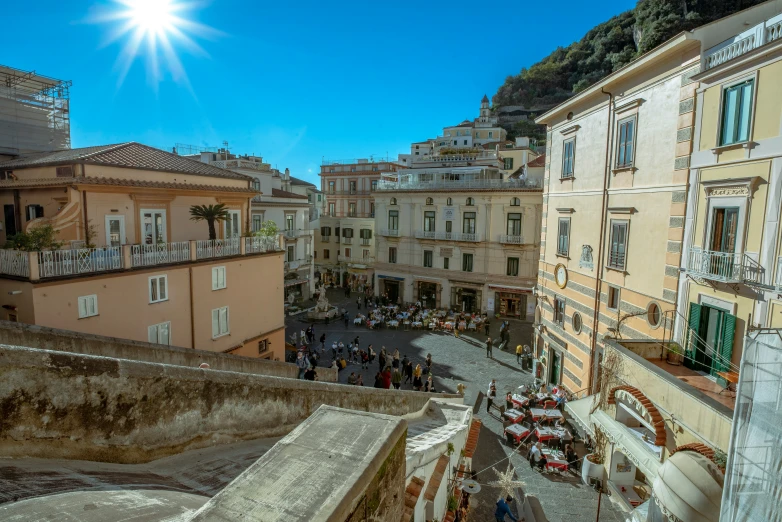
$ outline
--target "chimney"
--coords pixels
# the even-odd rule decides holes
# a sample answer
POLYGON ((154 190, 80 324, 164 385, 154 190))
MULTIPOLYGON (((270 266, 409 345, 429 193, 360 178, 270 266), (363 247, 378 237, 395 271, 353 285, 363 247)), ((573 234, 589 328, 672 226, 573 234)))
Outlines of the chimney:
POLYGON ((286 168, 285 171, 285 179, 288 180, 290 179, 290 173, 289 168, 286 168))

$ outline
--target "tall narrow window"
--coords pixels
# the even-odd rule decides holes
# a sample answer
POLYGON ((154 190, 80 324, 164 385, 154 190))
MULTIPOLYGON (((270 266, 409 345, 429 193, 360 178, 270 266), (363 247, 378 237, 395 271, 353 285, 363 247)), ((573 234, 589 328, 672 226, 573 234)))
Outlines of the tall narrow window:
POLYGON ((85 318, 98 315, 98 308, 97 295, 90 295, 78 297, 78 318, 85 318))
POLYGON ((472 272, 473 270, 473 254, 464 253, 463 256, 463 265, 462 270, 466 272, 472 272))
POLYGON ((521 213, 509 213, 507 217, 507 235, 512 236, 521 236, 521 213))
POLYGON ((737 85, 734 85, 725 89, 723 95, 722 117, 720 137, 720 145, 728 145, 744 142, 749 139, 749 134, 753 99, 754 80, 748 80, 737 85))
POLYGON ((330 250, 326 249, 324 249, 323 254, 323 259, 330 259, 330 250))
POLYGON ((165 322, 154 325, 148 327, 148 341, 151 343, 167 345, 171 345, 171 325, 170 321, 165 322))
POLYGON ((337 191, 335 190, 336 182, 334 181, 329 181, 328 184, 328 192, 329 194, 333 194, 337 191))
POLYGON ((423 266, 426 267, 431 268, 433 265, 433 251, 429 250, 425 250, 423 253, 423 266))
POLYGON ((513 158, 505 158, 503 159, 504 163, 504 170, 511 170, 513 167, 513 158))
POLYGON ((378 180, 372 180, 371 183, 371 191, 376 191, 378 186, 378 180))
POLYGON ((444 257, 443 260, 443 269, 449 269, 449 264, 450 258, 448 257, 444 257))
POLYGON ((636 120, 634 115, 632 117, 619 121, 617 153, 616 164, 617 167, 630 167, 633 165, 634 153, 634 131, 636 120))
POLYGON ((568 256, 569 250, 570 221, 570 218, 559 218, 558 227, 557 255, 568 256))
POLYGON ((395 210, 390 210, 388 214, 388 230, 398 231, 399 223, 399 211, 395 210))
POLYGON ((391 263, 397 263, 397 248, 395 247, 389 247, 388 256, 388 262, 391 263))
POLYGON ((260 215, 253 215, 253 216, 252 228, 253 232, 259 231, 262 225, 262 216, 260 215))
POLYGON ((230 334, 228 306, 212 310, 212 324, 213 338, 217 338, 225 335, 230 334))
POLYGON ((476 212, 465 212, 463 215, 463 233, 468 234, 475 234, 476 224, 476 212))
POLYGON ((349 190, 350 194, 356 194, 357 192, 357 182, 355 181, 350 181, 349 184, 349 190))
POLYGON ((355 202, 350 202, 349 204, 349 208, 348 213, 349 217, 356 217, 357 213, 357 206, 355 202))
POLYGON ((562 174, 561 178, 568 178, 573 177, 574 173, 575 147, 575 138, 563 142, 563 157, 562 174))
POLYGON ((424 231, 429 232, 435 232, 435 211, 424 211, 424 231))
POLYGON ((625 270, 626 264, 626 254, 629 222, 612 220, 611 225, 610 247, 609 252, 608 266, 618 270, 625 270))
POLYGON ((506 275, 511 276, 519 276, 519 258, 513 257, 507 259, 506 275))
POLYGON ((565 313, 565 299, 559 297, 555 297, 554 302, 554 322, 562 327, 564 325, 565 313))
POLYGON ((333 217, 336 216, 335 203, 328 203, 328 215, 333 217))
POLYGON ((736 248, 736 242, 738 226, 738 207, 730 207, 728 208, 715 208, 713 212, 712 225, 712 232, 710 244, 710 250, 715 252, 734 253, 736 248))
POLYGON ((285 219, 285 230, 288 231, 293 231, 295 228, 295 216, 292 214, 286 214, 285 219))
POLYGON ((218 290, 226 288, 226 266, 221 266, 217 267, 212 267, 212 290, 218 290))

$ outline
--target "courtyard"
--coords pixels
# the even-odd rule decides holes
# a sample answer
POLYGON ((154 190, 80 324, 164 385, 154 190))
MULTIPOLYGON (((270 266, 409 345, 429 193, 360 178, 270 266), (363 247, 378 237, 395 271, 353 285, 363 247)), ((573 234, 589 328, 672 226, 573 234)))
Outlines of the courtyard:
MULTIPOLYGON (((598 493, 581 483, 581 478, 571 473, 541 473, 531 469, 526 459, 526 452, 521 455, 506 444, 503 434, 503 425, 496 409, 487 414, 485 395, 492 379, 496 379, 498 402, 509 392, 524 384, 531 385, 534 380, 530 372, 523 370, 516 360, 515 349, 516 344, 531 344, 531 324, 511 320, 509 349, 505 351, 494 348, 492 358, 486 358, 484 331, 462 333, 458 338, 449 333, 396 329, 370 330, 362 326, 356 326, 350 321, 348 327, 342 320, 324 324, 315 324, 316 346, 321 335, 326 334, 326 352, 319 364, 325 367, 332 362, 330 351, 331 342, 342 341, 346 346, 358 336, 361 348, 366 349, 370 344, 378 354, 383 346, 391 354, 398 348, 401 358, 407 356, 414 364, 423 366, 428 353, 433 358, 432 373, 437 391, 455 393, 459 383, 465 386, 465 404, 473 406, 474 416, 483 423, 478 446, 473 462, 473 469, 479 471, 477 479, 482 485, 482 491, 473 497, 473 521, 493 520, 494 505, 501 492, 486 484, 498 479, 492 468, 505 472, 509 456, 516 473, 516 479, 525 483, 524 493, 535 495, 540 501, 550 522, 577 522, 595 519, 598 505, 598 493)), ((372 386, 379 365, 376 359, 366 370, 359 363, 350 364, 339 372, 339 381, 345 385, 351 372, 363 375, 364 386, 372 386)), ((329 303, 348 310, 351 318, 358 312, 355 293, 348 299, 340 289, 328 292, 329 303)), ((626 518, 612 503, 607 495, 602 496, 599 521, 620 522, 626 518)), ((302 316, 286 317, 286 338, 310 325, 302 316)), ((490 336, 498 340, 501 320, 492 320, 490 336)), ((584 446, 578 442, 575 449, 580 455, 584 454, 584 446)), ((412 384, 403 382, 401 390, 412 390, 412 384)), ((362 306, 361 312, 366 313, 366 308, 362 306)))

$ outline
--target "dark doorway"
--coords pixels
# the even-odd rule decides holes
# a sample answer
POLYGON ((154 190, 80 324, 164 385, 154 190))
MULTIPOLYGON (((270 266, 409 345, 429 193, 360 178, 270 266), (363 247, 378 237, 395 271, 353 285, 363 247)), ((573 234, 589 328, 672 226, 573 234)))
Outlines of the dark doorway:
POLYGON ((561 366, 561 356, 556 350, 550 349, 551 357, 551 369, 549 381, 550 384, 559 385, 561 366))
POLYGON ((386 295, 387 293, 388 298, 391 303, 396 303, 399 298, 400 294, 399 281, 391 281, 386 279, 384 282, 384 288, 386 295))
POLYGON ((15 208, 13 204, 5 204, 4 207, 4 217, 6 232, 6 237, 14 236, 17 232, 15 217, 15 208))

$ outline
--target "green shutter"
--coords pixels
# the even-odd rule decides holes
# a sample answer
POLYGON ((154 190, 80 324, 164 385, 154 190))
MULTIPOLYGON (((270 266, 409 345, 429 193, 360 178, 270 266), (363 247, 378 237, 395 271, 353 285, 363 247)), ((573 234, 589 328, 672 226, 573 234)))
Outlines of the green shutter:
POLYGON ((690 338, 693 334, 698 335, 701 316, 701 305, 694 303, 690 303, 690 308, 688 320, 689 329, 685 339, 685 357, 684 364, 688 367, 692 367, 694 363, 694 358, 695 354, 691 346, 691 342, 696 344, 697 340, 690 338))
POLYGON ((723 317, 722 339, 721 346, 716 347, 719 352, 719 358, 715 360, 713 366, 716 372, 730 371, 730 363, 732 356, 733 347, 736 322, 736 316, 725 313, 723 317))

